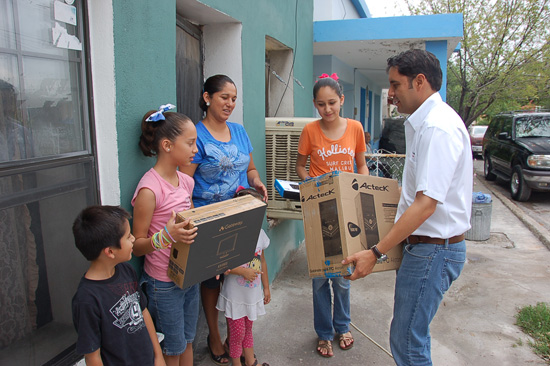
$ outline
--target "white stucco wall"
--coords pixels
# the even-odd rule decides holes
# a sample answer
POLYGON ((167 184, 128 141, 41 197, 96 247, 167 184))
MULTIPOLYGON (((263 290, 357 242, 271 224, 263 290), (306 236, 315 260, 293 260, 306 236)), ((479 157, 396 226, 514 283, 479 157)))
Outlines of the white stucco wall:
POLYGON ((360 17, 355 7, 350 0, 314 0, 314 21, 334 20, 351 19, 356 19, 360 18, 360 17))
POLYGON ((115 119, 116 113, 116 102, 114 64, 113 8, 111 0, 88 0, 87 4, 89 15, 88 19, 90 35, 89 37, 90 47, 93 102, 92 108, 94 113, 96 141, 92 143, 97 146, 97 161, 99 180, 100 199, 102 204, 120 205, 120 190, 116 123, 115 119))
POLYGON ((238 23, 218 23, 214 24, 205 25, 203 29, 204 53, 204 74, 205 78, 217 74, 224 74, 230 77, 236 84, 238 96, 235 108, 230 118, 231 122, 243 124, 243 85, 243 73, 241 39, 242 28, 242 24, 238 23))

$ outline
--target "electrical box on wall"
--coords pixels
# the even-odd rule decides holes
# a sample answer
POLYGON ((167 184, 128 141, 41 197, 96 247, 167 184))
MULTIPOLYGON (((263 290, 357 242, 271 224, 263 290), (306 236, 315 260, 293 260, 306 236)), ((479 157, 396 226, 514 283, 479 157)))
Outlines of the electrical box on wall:
POLYGON ((268 192, 268 203, 267 214, 268 218, 290 219, 302 220, 301 203, 302 202, 281 197, 274 186, 275 179, 298 182, 300 181, 295 168, 299 140, 302 129, 308 123, 316 120, 319 118, 287 117, 266 117, 266 184, 268 192))

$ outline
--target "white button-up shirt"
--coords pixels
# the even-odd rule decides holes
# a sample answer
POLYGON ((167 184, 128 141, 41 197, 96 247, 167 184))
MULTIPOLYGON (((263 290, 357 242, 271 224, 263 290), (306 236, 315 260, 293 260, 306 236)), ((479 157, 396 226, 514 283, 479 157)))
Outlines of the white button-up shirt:
POLYGON ((465 233, 470 227, 473 181, 473 167, 469 135, 463 122, 456 112, 442 100, 439 93, 433 93, 405 122, 406 146, 406 158, 402 183, 402 191, 396 217, 396 222, 414 200, 417 192, 421 192, 439 202, 435 211, 413 234, 445 239, 465 233))

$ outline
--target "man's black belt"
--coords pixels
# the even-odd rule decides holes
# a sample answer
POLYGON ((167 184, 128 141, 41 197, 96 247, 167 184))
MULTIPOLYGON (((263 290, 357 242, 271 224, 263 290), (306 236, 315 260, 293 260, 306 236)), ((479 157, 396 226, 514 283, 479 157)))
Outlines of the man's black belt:
MULTIPOLYGON (((415 235, 411 235, 403 241, 403 244, 417 244, 421 243, 432 244, 437 244, 444 245, 447 239, 428 237, 430 236, 415 235)), ((449 238, 448 241, 449 244, 454 244, 463 241, 465 238, 464 234, 449 238)))

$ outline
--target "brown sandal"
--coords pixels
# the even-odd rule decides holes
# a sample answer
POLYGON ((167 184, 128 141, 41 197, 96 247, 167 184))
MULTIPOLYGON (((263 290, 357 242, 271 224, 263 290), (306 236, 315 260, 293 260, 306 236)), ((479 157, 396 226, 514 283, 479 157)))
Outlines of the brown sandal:
POLYGON ((347 332, 339 335, 339 345, 342 350, 348 350, 352 348, 354 343, 354 340, 352 335, 349 331, 347 332))
POLYGON ((317 352, 323 357, 330 358, 328 357, 333 357, 334 353, 333 355, 332 342, 329 340, 319 340, 318 343, 317 352), (327 351, 324 354, 323 351, 327 351))

